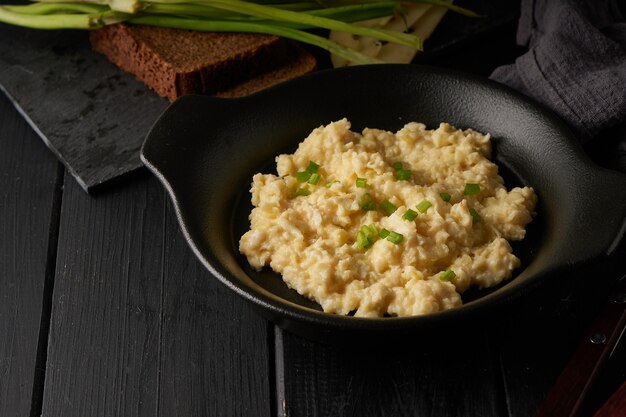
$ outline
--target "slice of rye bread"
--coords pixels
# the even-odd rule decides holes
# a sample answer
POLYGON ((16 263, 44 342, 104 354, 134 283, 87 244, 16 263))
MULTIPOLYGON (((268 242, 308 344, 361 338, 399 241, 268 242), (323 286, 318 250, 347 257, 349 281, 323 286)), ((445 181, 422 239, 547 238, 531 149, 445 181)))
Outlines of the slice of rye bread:
POLYGON ((242 96, 312 71, 316 68, 316 60, 311 54, 287 40, 274 36, 254 34, 202 32, 138 25, 116 24, 89 32, 92 49, 102 54, 121 69, 131 73, 158 94, 172 101, 184 94, 215 94, 227 97, 242 96))

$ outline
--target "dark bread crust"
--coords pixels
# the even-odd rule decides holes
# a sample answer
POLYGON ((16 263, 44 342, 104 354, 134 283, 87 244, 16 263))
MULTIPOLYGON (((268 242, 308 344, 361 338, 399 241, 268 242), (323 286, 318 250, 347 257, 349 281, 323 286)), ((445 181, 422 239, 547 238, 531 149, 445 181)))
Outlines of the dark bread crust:
POLYGON ((291 51, 289 60, 278 67, 265 73, 263 73, 253 78, 240 83, 228 89, 219 91, 215 95, 219 97, 232 98, 248 95, 287 80, 295 78, 313 71, 317 68, 317 61, 313 55, 294 45, 293 51, 291 51))
POLYGON ((275 36, 241 33, 200 32, 167 28, 124 24, 115 24, 90 32, 90 41, 94 50, 101 53, 121 69, 131 73, 158 94, 172 101, 184 94, 213 94, 219 92, 223 95, 232 97, 246 94, 287 79, 312 71, 315 67, 315 60, 311 55, 283 39, 275 36))

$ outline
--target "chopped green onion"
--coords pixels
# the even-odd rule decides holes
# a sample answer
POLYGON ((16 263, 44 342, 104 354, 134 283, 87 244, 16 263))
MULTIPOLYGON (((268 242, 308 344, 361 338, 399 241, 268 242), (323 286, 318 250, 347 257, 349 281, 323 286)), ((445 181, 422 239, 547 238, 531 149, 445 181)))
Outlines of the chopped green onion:
POLYGON ((393 231, 389 232, 389 235, 385 239, 395 244, 400 244, 403 239, 403 235, 399 233, 393 231))
POLYGON ((383 228, 379 233, 379 237, 383 239, 385 239, 395 244, 399 244, 403 239, 403 235, 399 233, 392 231, 386 230, 388 229, 383 228))
POLYGON ((296 173, 296 178, 298 182, 307 182, 309 179, 311 175, 310 173, 305 171, 301 171, 296 173))
POLYGON ((378 231, 374 225, 363 225, 357 234, 357 245, 362 248, 366 249, 372 246, 376 240, 378 236, 378 231))
POLYGON ((314 162, 312 161, 310 161, 308 167, 307 165, 306 172, 309 172, 307 173, 312 174, 317 173, 320 166, 314 162))
POLYGON ((357 234, 357 245, 362 248, 367 248, 371 246, 371 243, 363 231, 359 231, 357 234))
POLYGON ((310 173, 310 179, 309 177, 308 183, 315 185, 318 184, 321 178, 320 174, 316 173, 312 173, 311 175, 310 173))
POLYGON ((357 178, 356 181, 356 187, 361 188, 365 188, 367 184, 367 179, 365 178, 357 178))
POLYGON ((404 180, 408 181, 409 180, 412 178, 412 174, 411 171, 403 169, 400 169, 396 171, 395 175, 396 179, 400 180, 404 180))
POLYGON ((473 221, 473 223, 477 223, 481 221, 481 217, 477 211, 473 208, 469 208, 469 212, 472 217, 473 221))
POLYGON ((414 210, 410 209, 408 209, 404 214, 402 217, 404 220, 411 221, 415 220, 418 214, 414 210))
POLYGON ((446 271, 441 273, 440 277, 438 278, 442 281, 450 281, 456 277, 456 275, 454 271, 452 270, 448 270, 446 271))
POLYGON ((387 199, 380 203, 381 210, 382 209, 388 216, 392 214, 396 211, 398 207, 396 206, 388 200, 387 199))
POLYGON ((442 192, 439 194, 443 201, 448 202, 450 201, 452 197, 450 193, 446 192, 442 192))
POLYGON ((369 239, 375 239, 378 235, 378 231, 375 225, 365 225, 361 227, 361 229, 369 239))
POLYGON ((295 195, 298 196, 307 196, 311 194, 311 192, 309 189, 300 187, 301 188, 296 189, 295 191, 295 195))
POLYGON ((427 212, 427 210, 433 205, 428 200, 424 199, 416 206, 417 210, 422 214, 427 212))
POLYGON ((370 201, 362 204, 362 208, 366 211, 372 211, 376 210, 377 206, 377 203, 373 201, 370 201))
POLYGON ((479 184, 473 183, 467 183, 465 186, 464 191, 464 195, 475 195, 480 193, 480 188, 479 184))
POLYGON ((330 188, 333 184, 339 183, 339 181, 338 180, 334 180, 326 184, 326 188, 330 188))
POLYGON ((371 196, 368 192, 362 196, 361 201, 361 206, 363 210, 367 211, 371 211, 376 210, 377 205, 376 202, 372 201, 371 196))
POLYGON ((392 166, 396 172, 395 171, 395 175, 396 179, 401 180, 409 180, 413 177, 411 171, 403 169, 403 164, 400 162, 396 162, 392 164, 392 166))

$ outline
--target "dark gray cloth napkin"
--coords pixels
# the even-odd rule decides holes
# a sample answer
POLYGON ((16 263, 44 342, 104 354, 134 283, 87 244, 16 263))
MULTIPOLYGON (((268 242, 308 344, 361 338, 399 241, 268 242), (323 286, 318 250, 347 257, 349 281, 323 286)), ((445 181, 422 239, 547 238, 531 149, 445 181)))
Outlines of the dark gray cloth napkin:
POLYGON ((596 148, 609 152, 611 158, 616 158, 618 168, 626 170, 626 23, 623 12, 618 6, 624 6, 625 0, 522 0, 520 17, 517 34, 517 43, 529 49, 512 64, 497 68, 490 78, 506 84, 547 105, 566 121, 586 148, 592 151, 596 148))

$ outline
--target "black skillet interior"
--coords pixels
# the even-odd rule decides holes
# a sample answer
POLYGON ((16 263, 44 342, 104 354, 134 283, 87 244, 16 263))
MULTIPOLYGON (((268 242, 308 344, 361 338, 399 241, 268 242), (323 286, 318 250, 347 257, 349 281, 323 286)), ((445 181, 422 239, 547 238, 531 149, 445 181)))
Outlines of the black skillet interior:
POLYGON ((547 110, 503 86, 477 77, 450 71, 413 65, 384 65, 355 67, 317 72, 246 98, 223 100, 200 96, 186 96, 173 103, 151 130, 142 149, 142 158, 168 190, 176 208, 181 227, 192 249, 212 274, 236 292, 254 303, 266 317, 298 333, 314 337, 332 334, 333 330, 380 331, 413 331, 422 327, 437 326, 479 313, 522 296, 530 289, 566 269, 610 255, 624 230, 626 211, 626 179, 623 175, 597 167, 588 161, 565 125, 547 110), (531 223, 527 239, 514 247, 524 263, 513 280, 493 291, 469 294, 467 304, 457 309, 428 316, 407 318, 364 319, 323 314, 316 304, 289 290, 277 275, 267 271, 255 272, 238 252, 238 239, 249 226, 248 215, 251 208, 249 190, 252 175, 257 172, 270 172, 275 155, 292 150, 313 128, 344 117, 351 120, 353 131, 368 127, 395 130, 410 121, 420 121, 434 128, 443 120, 456 126, 492 133, 494 155, 508 186, 522 184, 534 187, 539 197, 538 219, 531 223))

